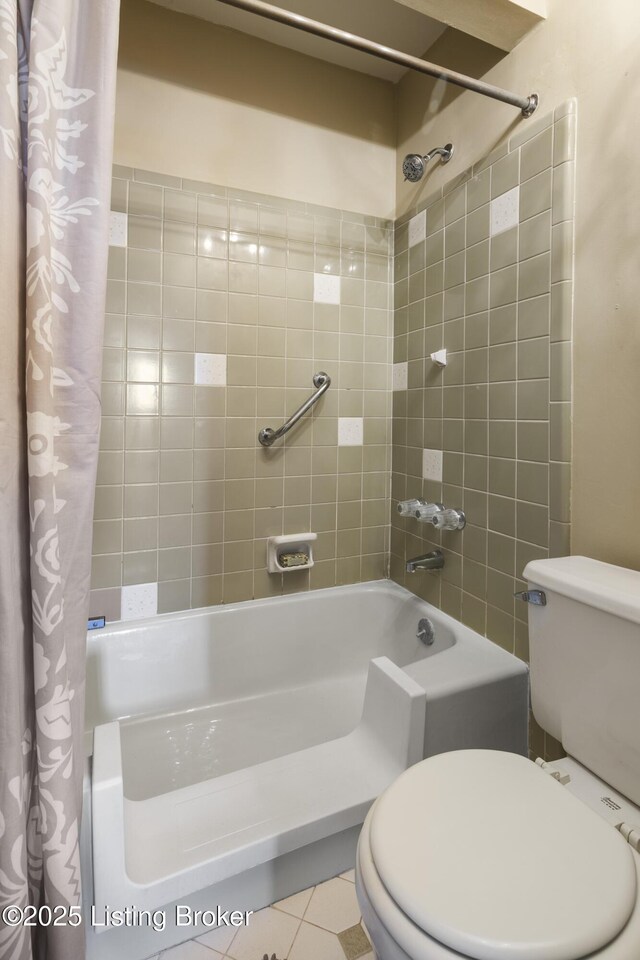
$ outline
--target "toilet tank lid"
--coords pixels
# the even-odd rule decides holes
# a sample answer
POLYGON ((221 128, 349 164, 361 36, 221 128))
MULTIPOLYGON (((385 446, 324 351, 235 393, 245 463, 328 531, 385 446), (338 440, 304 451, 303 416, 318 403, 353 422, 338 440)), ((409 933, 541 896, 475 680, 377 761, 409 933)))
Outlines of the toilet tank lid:
POLYGON ((640 572, 617 566, 581 556, 570 556, 558 558, 535 560, 528 563, 524 571, 524 577, 529 583, 630 621, 640 624, 640 572))

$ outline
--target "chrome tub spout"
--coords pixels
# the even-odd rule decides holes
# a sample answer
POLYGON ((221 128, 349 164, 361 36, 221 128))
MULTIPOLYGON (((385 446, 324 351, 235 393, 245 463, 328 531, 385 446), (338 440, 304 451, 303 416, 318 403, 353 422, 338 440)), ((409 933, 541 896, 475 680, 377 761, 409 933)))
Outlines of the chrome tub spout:
POLYGON ((444 568, 444 556, 441 550, 437 549, 428 553, 411 559, 406 562, 406 571, 413 574, 417 570, 436 570, 444 568))

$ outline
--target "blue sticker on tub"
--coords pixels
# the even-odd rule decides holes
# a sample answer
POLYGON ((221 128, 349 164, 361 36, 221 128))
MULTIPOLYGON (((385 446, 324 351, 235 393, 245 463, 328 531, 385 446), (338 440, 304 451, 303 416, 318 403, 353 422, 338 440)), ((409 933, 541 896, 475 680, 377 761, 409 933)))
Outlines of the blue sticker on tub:
POLYGON ((99 617, 93 617, 88 620, 88 630, 92 630, 101 628, 105 627, 106 623, 106 616, 101 616, 99 617))

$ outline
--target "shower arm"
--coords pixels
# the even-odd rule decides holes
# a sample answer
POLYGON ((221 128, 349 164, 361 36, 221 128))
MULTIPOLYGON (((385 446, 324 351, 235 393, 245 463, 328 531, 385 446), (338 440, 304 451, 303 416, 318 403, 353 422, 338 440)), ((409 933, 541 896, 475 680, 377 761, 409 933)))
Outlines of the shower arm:
POLYGON ((496 86, 436 65, 427 61, 368 39, 281 8, 260 0, 219 0, 224 4, 338 43, 346 46, 436 78, 519 108, 523 117, 530 117, 538 107, 539 97, 534 93, 528 96, 519 96, 496 86))
POLYGON ((430 150, 424 157, 425 162, 429 162, 434 156, 438 155, 442 157, 445 163, 449 161, 453 153, 453 144, 448 144, 444 147, 437 147, 430 150))

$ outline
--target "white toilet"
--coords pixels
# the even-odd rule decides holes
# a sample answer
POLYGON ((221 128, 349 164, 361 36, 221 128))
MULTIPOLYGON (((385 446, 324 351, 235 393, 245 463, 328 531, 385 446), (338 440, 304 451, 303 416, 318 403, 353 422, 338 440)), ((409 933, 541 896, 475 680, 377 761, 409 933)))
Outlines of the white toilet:
POLYGON ((579 556, 530 562, 525 571, 529 586, 532 709, 539 724, 562 742, 568 757, 547 765, 506 752, 470 750, 440 754, 411 767, 380 796, 368 814, 359 841, 355 889, 378 960, 640 960, 640 578, 640 574, 579 556))

